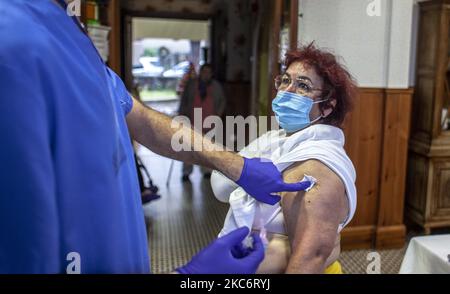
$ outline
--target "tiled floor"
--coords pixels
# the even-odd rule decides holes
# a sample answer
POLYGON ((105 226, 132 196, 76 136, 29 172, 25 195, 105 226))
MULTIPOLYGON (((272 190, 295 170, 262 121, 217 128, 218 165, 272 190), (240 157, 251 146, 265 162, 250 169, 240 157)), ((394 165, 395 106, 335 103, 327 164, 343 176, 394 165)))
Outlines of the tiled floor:
MULTIPOLYGON (((344 273, 349 274, 364 274, 369 272, 373 272, 374 268, 370 267, 370 266, 374 260, 374 250, 353 250, 351 251, 343 251, 341 254, 339 259, 342 265, 344 273)), ((400 268, 406 249, 406 244, 405 247, 401 249, 395 250, 381 250, 376 252, 381 258, 380 267, 381 273, 386 274, 396 274, 399 272, 400 268)))

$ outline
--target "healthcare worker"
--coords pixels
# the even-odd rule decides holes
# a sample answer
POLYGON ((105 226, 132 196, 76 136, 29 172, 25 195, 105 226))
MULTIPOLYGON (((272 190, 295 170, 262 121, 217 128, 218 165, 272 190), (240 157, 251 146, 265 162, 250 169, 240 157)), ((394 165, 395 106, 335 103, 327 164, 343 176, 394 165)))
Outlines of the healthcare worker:
MULTIPOLYGON (((0 0, 0 233, 0 273, 65 273, 74 261, 80 273, 149 273, 148 245, 132 148, 127 127, 134 139, 159 154, 190 163, 201 165, 218 170, 237 183, 259 201, 274 204, 280 199, 270 193, 303 190, 309 183, 284 183, 274 164, 256 159, 246 159, 229 152, 217 151, 189 152, 175 152, 170 145, 173 134, 181 129, 171 129, 171 119, 146 107, 130 97, 121 80, 101 60, 94 46, 77 21, 66 13, 66 3, 62 0, 0 0)), ((248 233, 248 229, 241 228, 213 242, 199 253, 187 264, 176 270, 180 273, 254 273, 264 255, 260 239, 255 237, 252 249, 242 248, 241 242, 248 233)), ((186 135, 201 136, 185 127, 186 135)), ((205 140, 204 151, 213 144, 205 140)))

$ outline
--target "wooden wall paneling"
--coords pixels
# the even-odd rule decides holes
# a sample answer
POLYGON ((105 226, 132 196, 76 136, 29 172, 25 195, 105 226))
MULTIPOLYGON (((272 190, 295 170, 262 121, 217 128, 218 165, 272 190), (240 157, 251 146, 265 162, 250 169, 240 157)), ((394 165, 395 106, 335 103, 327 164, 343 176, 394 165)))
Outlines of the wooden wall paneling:
POLYGON ((373 242, 376 229, 375 225, 368 225, 366 226, 354 226, 346 227, 341 233, 341 250, 367 249, 373 248, 373 242))
POLYGON ((399 90, 386 90, 384 120, 382 162, 380 181, 380 190, 378 212, 376 243, 376 248, 386 248, 403 247, 405 241, 406 231, 403 221, 404 211, 404 200, 406 180, 407 156, 410 126, 411 108, 413 89, 399 90))
MULTIPOLYGON (((352 112, 347 116, 343 127, 346 141, 344 146, 347 153, 351 160, 354 165, 356 171, 360 170, 358 158, 359 158, 359 134, 361 131, 361 126, 358 122, 361 120, 360 101, 360 94, 354 102, 352 112)), ((360 219, 356 214, 349 226, 355 226, 363 224, 360 219)), ((359 214, 359 207, 360 203, 358 203, 358 208, 356 213, 359 214)), ((359 199, 359 191, 357 191, 358 197, 359 199)), ((358 179, 358 172, 357 177, 358 179)))
POLYGON ((369 248, 394 248, 403 246, 406 232, 403 220, 404 201, 407 163, 407 155, 410 124, 411 108, 413 89, 402 90, 388 89, 361 88, 359 96, 354 104, 354 108, 344 124, 344 131, 346 138, 345 148, 355 167, 357 174, 356 182, 358 197, 357 209, 354 218, 347 228, 342 232, 342 249, 369 248))
POLYGON ((355 167, 357 175, 356 184, 357 188, 358 200, 357 209, 354 217, 349 226, 344 229, 342 233, 342 245, 343 249, 366 248, 371 248, 374 244, 376 227, 378 215, 378 207, 379 185, 381 165, 382 136, 383 130, 384 89, 379 89, 361 88, 360 93, 357 99, 354 103, 354 107, 352 112, 347 119, 344 125, 344 131, 346 138, 345 148, 355 167))
MULTIPOLYGON (((347 250, 363 248, 371 248, 372 246, 373 237, 375 230, 375 226, 361 225, 364 223, 362 214, 359 210, 360 206, 360 201, 358 200, 357 210, 352 222, 341 232, 341 246, 343 250, 347 250)), ((347 117, 343 128, 346 140, 345 147, 347 153, 351 159, 357 171, 360 170, 359 161, 355 160, 359 157, 359 140, 358 140, 361 129, 359 122, 361 119, 360 102, 361 100, 359 96, 354 103, 352 112, 347 117)), ((360 198, 358 193, 358 198, 360 198)))
POLYGON ((405 244, 406 236, 406 226, 402 223, 401 225, 396 225, 384 226, 380 227, 378 225, 376 229, 375 244, 375 249, 394 249, 403 248, 405 244))
POLYGON ((356 164, 356 170, 357 174, 356 183, 358 194, 358 209, 356 214, 355 225, 375 225, 377 222, 377 215, 376 210, 378 201, 379 189, 379 179, 381 164, 381 148, 383 117, 383 90, 379 89, 361 89, 359 105, 360 117, 359 121, 355 122, 359 125, 357 137, 349 137, 346 141, 358 140, 358 154, 356 158, 352 159, 356 164))
POLYGON ((358 138, 360 130, 360 126, 359 122, 361 118, 360 103, 360 98, 358 97, 353 105, 353 109, 347 116, 343 126, 343 130, 345 135, 346 141, 344 146, 347 153, 352 160, 355 167, 358 163, 354 161, 358 156, 358 143, 359 141, 354 138, 358 138))

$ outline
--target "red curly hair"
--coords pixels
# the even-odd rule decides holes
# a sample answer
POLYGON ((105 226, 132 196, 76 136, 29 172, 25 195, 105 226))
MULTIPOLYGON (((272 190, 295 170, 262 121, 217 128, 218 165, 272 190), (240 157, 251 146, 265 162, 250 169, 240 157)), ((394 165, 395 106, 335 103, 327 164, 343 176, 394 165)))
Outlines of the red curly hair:
POLYGON ((353 102, 357 94, 357 88, 355 80, 343 65, 339 63, 335 55, 322 49, 318 49, 313 42, 308 45, 299 47, 298 49, 292 50, 286 53, 284 65, 286 69, 294 62, 301 62, 307 66, 312 66, 323 80, 326 93, 323 97, 329 97, 329 100, 319 104, 321 111, 332 108, 333 112, 323 120, 324 123, 338 127, 341 127, 346 115, 351 111, 353 102), (331 102, 332 100, 336 100, 336 105, 334 108, 331 102))

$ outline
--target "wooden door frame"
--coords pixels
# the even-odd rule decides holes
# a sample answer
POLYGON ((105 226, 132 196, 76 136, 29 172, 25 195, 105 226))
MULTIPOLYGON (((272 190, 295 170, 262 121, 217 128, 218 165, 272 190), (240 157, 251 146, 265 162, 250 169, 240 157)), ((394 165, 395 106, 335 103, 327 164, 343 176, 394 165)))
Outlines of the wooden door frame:
MULTIPOLYGON (((279 56, 280 52, 279 47, 280 43, 281 23, 284 1, 285 0, 275 0, 269 5, 273 5, 271 11, 273 11, 271 19, 270 43, 269 46, 269 77, 268 75, 269 83, 269 100, 276 96, 276 90, 274 87, 272 82, 276 76, 280 74, 279 56)), ((298 24, 299 4, 298 0, 290 0, 290 14, 289 25, 290 29, 289 34, 290 38, 289 41, 291 50, 297 48, 298 38, 298 24)), ((267 112, 269 115, 273 115, 271 103, 267 103, 267 112)))
POLYGON ((290 49, 293 50, 297 48, 298 46, 298 26, 299 20, 298 22, 299 14, 299 0, 291 0, 290 11, 290 49))
POLYGON ((122 51, 120 39, 122 35, 122 29, 120 11, 120 0, 110 0, 109 3, 107 12, 109 25, 111 27, 111 31, 109 41, 109 59, 108 63, 109 67, 117 73, 120 74, 122 73, 122 51))
POLYGON ((271 26, 269 44, 269 70, 268 74, 269 86, 268 85, 269 96, 268 94, 269 103, 267 103, 267 112, 270 117, 273 113, 271 105, 271 101, 276 94, 276 90, 274 87, 272 82, 279 73, 279 46, 280 42, 281 22, 281 16, 282 12, 283 0, 276 0, 272 2, 272 7, 271 11, 273 11, 271 19, 271 26))

